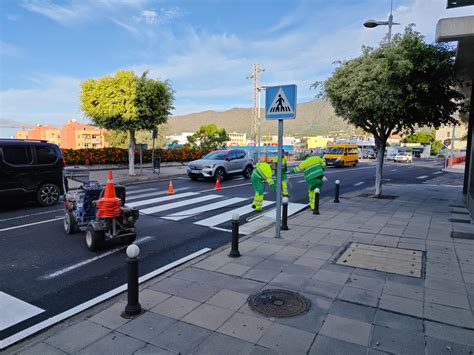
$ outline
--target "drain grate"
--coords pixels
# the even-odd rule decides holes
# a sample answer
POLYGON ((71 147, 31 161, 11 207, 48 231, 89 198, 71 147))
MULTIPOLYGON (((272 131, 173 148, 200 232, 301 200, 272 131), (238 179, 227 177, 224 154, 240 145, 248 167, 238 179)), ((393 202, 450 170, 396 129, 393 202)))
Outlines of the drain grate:
POLYGON ((297 316, 305 313, 311 308, 311 302, 301 295, 291 291, 279 289, 269 289, 248 297, 248 303, 249 307, 256 312, 269 317, 276 317, 280 318, 297 316))

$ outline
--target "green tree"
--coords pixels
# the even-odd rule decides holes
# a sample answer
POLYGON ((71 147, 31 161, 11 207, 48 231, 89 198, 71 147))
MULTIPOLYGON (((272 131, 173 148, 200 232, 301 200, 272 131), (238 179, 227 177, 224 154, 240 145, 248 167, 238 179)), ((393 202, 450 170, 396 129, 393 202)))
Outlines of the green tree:
POLYGON ((215 124, 201 125, 196 132, 191 136, 187 137, 189 144, 195 147, 199 147, 205 151, 215 150, 222 145, 222 144, 230 139, 226 132, 223 128, 219 129, 215 124))
POLYGON ((119 71, 113 76, 108 76, 97 79, 88 79, 81 83, 81 110, 92 120, 95 125, 111 130, 122 131, 129 131, 129 175, 135 175, 134 167, 135 133, 139 130, 146 130, 150 131, 166 121, 169 117, 173 101, 173 91, 168 82, 162 82, 157 79, 148 79, 146 70, 139 78, 131 71, 119 71))
POLYGON ((424 42, 423 37, 409 26, 403 35, 395 35, 391 43, 382 43, 378 49, 364 48, 361 56, 341 63, 329 79, 324 82, 316 82, 312 87, 321 88, 320 95, 328 97, 336 113, 350 123, 369 132, 374 136, 377 152, 375 196, 379 197, 382 193, 382 181, 383 159, 387 140, 392 133, 405 132, 413 132, 417 126, 427 126, 437 128, 443 124, 456 123, 453 114, 461 107, 463 96, 457 89, 457 81, 454 68, 454 52, 447 46, 440 44, 428 44, 424 42))
POLYGON ((442 146, 442 142, 438 140, 436 140, 435 134, 433 131, 431 134, 423 132, 418 132, 409 135, 401 140, 404 143, 414 143, 427 144, 431 144, 431 149, 430 153, 433 155, 438 154, 439 150, 442 146))

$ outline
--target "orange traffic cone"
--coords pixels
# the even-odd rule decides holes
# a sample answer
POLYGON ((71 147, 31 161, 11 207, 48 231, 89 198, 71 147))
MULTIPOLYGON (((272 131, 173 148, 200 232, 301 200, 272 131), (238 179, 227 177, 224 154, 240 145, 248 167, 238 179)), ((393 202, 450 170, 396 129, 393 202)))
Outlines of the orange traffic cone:
POLYGON ((103 197, 99 199, 96 205, 98 210, 96 215, 101 218, 115 218, 121 214, 121 200, 116 197, 115 187, 113 181, 112 171, 110 169, 103 197))
POLYGON ((220 180, 218 176, 216 179, 216 182, 214 190, 220 190, 221 188, 220 180))
POLYGON ((112 170, 109 170, 107 181, 103 197, 109 199, 115 199, 116 197, 115 188, 113 180, 112 170))
POLYGON ((175 194, 173 186, 171 179, 169 183, 168 195, 172 195, 175 194))

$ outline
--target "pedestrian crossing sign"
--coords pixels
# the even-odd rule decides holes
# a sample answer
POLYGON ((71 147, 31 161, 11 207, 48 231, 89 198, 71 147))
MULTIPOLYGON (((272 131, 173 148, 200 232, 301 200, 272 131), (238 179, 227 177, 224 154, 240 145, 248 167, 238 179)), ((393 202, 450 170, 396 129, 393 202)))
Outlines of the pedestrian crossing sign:
POLYGON ((266 98, 265 103, 266 119, 269 120, 292 119, 296 118, 296 103, 297 87, 293 84, 294 85, 275 86, 266 88, 266 98))

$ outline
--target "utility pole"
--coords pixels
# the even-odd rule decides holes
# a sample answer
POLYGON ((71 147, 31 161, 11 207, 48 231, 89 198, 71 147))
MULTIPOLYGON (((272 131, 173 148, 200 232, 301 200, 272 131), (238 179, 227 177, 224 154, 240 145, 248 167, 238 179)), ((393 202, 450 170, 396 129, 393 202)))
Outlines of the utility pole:
POLYGON ((259 73, 266 70, 261 68, 259 64, 253 64, 253 74, 246 79, 253 79, 254 83, 253 90, 253 113, 252 132, 252 136, 255 144, 256 144, 258 151, 258 161, 260 161, 261 154, 260 149, 260 94, 259 77, 259 73))
POLYGON ((450 167, 452 170, 453 166, 454 150, 455 140, 455 124, 453 124, 452 127, 452 131, 451 146, 450 163, 450 167))

